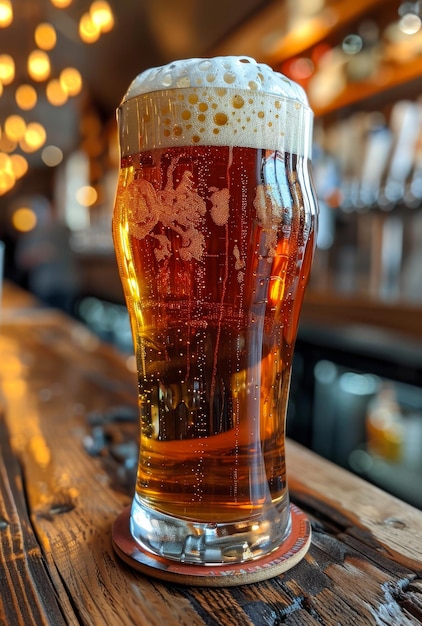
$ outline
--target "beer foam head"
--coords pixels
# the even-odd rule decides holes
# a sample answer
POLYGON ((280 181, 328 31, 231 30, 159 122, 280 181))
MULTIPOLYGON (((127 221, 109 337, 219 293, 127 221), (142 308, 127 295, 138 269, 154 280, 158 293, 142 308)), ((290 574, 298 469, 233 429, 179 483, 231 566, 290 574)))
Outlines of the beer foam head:
POLYGON ((176 61, 164 66, 144 71, 132 82, 119 108, 119 122, 122 156, 157 148, 197 145, 226 145, 287 151, 309 157, 310 152, 313 117, 304 91, 300 86, 283 75, 249 57, 218 57, 206 59, 191 59, 176 61))

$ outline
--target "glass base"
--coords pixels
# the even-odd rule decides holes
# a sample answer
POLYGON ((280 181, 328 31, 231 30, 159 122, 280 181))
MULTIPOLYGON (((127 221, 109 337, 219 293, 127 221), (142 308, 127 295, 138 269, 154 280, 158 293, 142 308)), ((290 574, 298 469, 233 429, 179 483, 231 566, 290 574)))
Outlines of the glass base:
POLYGON ((291 524, 288 497, 261 514, 247 519, 221 523, 196 522, 185 518, 179 518, 167 515, 149 507, 135 496, 132 503, 130 523, 131 534, 138 543, 147 550, 165 558, 188 564, 213 565, 235 563, 244 563, 261 557, 270 553, 281 545, 290 531, 291 524))
POLYGON ((170 582, 196 586, 225 587, 259 582, 282 574, 299 563, 306 554, 309 548, 311 540, 311 530, 309 521, 305 514, 294 505, 290 504, 289 508, 290 526, 290 531, 281 545, 269 554, 250 562, 210 565, 190 564, 159 556, 143 548, 133 537, 130 530, 131 507, 127 507, 117 518, 113 524, 112 533, 113 546, 117 554, 123 561, 134 569, 146 575, 170 582))

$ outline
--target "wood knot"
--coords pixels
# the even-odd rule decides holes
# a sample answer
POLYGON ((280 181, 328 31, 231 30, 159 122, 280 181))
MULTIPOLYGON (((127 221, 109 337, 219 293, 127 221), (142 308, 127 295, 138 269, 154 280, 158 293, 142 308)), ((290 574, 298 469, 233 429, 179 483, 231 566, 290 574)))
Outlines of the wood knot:
POLYGON ((69 502, 70 503, 53 503, 50 508, 49 511, 50 515, 58 515, 72 511, 75 507, 74 504, 69 502))

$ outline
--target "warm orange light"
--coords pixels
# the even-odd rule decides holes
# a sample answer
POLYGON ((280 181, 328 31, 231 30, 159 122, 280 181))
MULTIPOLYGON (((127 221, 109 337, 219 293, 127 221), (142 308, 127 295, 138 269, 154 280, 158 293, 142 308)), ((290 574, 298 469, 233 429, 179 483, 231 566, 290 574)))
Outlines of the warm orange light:
POLYGON ((81 39, 86 43, 94 43, 99 39, 101 32, 100 28, 93 22, 89 13, 84 13, 80 19, 79 26, 79 34, 81 39))
POLYGON ((54 28, 51 24, 47 23, 40 23, 36 28, 34 37, 37 45, 39 49, 46 50, 50 50, 54 48, 56 44, 57 39, 56 32, 54 28))
POLYGON ((23 84, 18 87, 16 91, 15 96, 16 102, 20 109, 25 110, 30 110, 34 108, 37 102, 37 93, 34 87, 28 84, 23 84))
POLYGON ((46 90, 46 95, 49 102, 51 104, 54 106, 61 106, 67 102, 68 96, 66 92, 63 88, 60 80, 56 79, 52 79, 47 85, 46 90))
POLYGON ((18 179, 25 175, 28 170, 28 163, 26 159, 22 155, 16 154, 12 154, 10 157, 11 167, 13 172, 16 179, 18 179))
POLYGON ((17 145, 17 141, 13 140, 4 132, 0 137, 0 150, 9 153, 11 153, 16 149, 17 145))
POLYGON ((0 195, 3 195, 9 191, 13 188, 15 184, 15 180, 12 174, 6 171, 4 171, 0 170, 0 195))
POLYGON ((0 81, 4 84, 2 85, 7 85, 11 83, 14 79, 15 75, 15 64, 14 60, 10 55, 6 54, 2 54, 0 57, 0 81))
POLYGON ((89 207, 94 205, 98 198, 98 194, 95 188, 87 185, 88 186, 83 186, 78 189, 76 193, 76 198, 79 204, 85 207, 89 207))
POLYGON ((37 150, 42 147, 46 140, 46 132, 43 126, 36 122, 32 122, 28 124, 23 138, 20 142, 20 146, 23 151, 28 152, 33 152, 37 150))
POLYGON ((48 55, 44 51, 40 50, 35 50, 31 52, 28 58, 28 72, 32 79, 40 82, 45 80, 49 77, 50 73, 50 61, 48 55))
POLYGON ((11 159, 9 155, 3 152, 0 152, 0 171, 12 171, 11 163, 11 159))
POLYGON ((68 67, 63 70, 60 74, 60 82, 64 91, 70 96, 74 96, 78 95, 81 91, 82 87, 82 78, 80 73, 77 69, 72 67, 68 67))
POLYGON ((92 3, 89 11, 93 24, 97 26, 102 33, 108 32, 113 29, 114 23, 114 17, 110 7, 108 3, 104 0, 97 0, 92 3))
POLYGON ((57 8, 67 8, 72 2, 72 0, 51 0, 51 3, 57 8))
POLYGON ((26 124, 23 118, 18 115, 15 114, 11 115, 5 120, 4 127, 5 132, 9 138, 13 141, 18 141, 24 136, 26 129, 26 124))
POLYGON ((0 27, 6 28, 12 23, 13 19, 13 9, 10 0, 0 0, 0 27))
POLYGON ((7 193, 11 189, 12 189, 15 183, 15 177, 13 172, 11 158, 5 152, 0 152, 0 195, 7 193))
POLYGON ((12 216, 12 223, 15 229, 21 232, 28 232, 34 229, 37 223, 37 218, 35 212, 31 208, 27 207, 18 207, 14 212, 12 216))

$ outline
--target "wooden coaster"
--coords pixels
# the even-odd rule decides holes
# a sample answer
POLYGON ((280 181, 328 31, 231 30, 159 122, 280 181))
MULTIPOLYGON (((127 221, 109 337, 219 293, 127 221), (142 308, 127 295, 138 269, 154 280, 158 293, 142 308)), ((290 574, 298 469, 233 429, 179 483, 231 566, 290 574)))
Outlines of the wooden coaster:
POLYGON ((145 550, 135 541, 130 532, 129 522, 130 518, 130 506, 124 509, 114 522, 112 529, 113 546, 116 552, 124 562, 141 573, 169 582, 195 586, 225 587, 259 582, 282 574, 297 564, 305 555, 309 548, 311 540, 311 530, 309 521, 305 514, 294 505, 290 504, 291 522, 291 532, 281 546, 273 552, 254 561, 237 564, 215 565, 206 566, 181 563, 155 555, 145 550))

